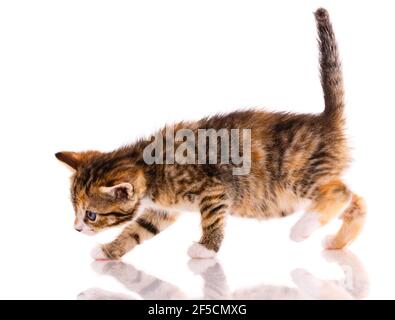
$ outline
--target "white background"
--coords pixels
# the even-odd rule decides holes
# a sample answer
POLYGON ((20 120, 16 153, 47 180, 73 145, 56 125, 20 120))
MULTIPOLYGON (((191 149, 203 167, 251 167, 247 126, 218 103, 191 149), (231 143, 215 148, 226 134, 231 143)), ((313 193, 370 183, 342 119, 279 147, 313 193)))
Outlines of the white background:
MULTIPOLYGON (((395 238, 393 150, 394 122, 394 7, 391 1, 187 1, 183 0, 151 1, 15 1, 0 1, 0 135, 1 139, 0 298, 75 299, 82 292, 93 287, 134 296, 141 289, 132 287, 127 289, 110 276, 101 276, 91 269, 90 249, 98 242, 110 240, 114 231, 92 238, 77 233, 73 228, 73 212, 69 197, 69 172, 53 157, 56 151, 95 149, 106 151, 135 140, 170 122, 199 118, 213 113, 258 106, 273 110, 304 112, 320 112, 324 107, 318 75, 318 56, 313 10, 322 5, 329 10, 338 40, 343 62, 347 101, 348 132, 353 149, 354 162, 345 178, 353 190, 365 197, 369 207, 367 225, 357 242, 350 247, 360 271, 347 271, 348 263, 340 263, 349 274, 361 277, 365 268, 370 285, 360 296, 367 298, 395 298, 393 246, 395 238)), ((222 281, 218 269, 222 268, 231 293, 255 286, 240 297, 290 298, 279 286, 298 288, 291 275, 299 275, 299 289, 313 297, 343 296, 324 285, 318 285, 302 271, 291 273, 295 268, 302 268, 320 279, 341 279, 342 268, 325 260, 321 253, 321 239, 339 225, 326 227, 302 244, 293 243, 288 237, 289 229, 299 216, 269 222, 229 219, 225 240, 214 272, 203 272, 204 266, 188 265, 187 248, 200 235, 198 214, 188 213, 161 235, 137 248, 125 258, 131 278, 136 274, 133 267, 142 271, 143 278, 165 280, 161 284, 188 297, 202 297, 203 280, 222 281)), ((90 298, 95 290, 90 290, 80 297, 90 298)), ((171 297, 160 292, 150 297, 171 297)))

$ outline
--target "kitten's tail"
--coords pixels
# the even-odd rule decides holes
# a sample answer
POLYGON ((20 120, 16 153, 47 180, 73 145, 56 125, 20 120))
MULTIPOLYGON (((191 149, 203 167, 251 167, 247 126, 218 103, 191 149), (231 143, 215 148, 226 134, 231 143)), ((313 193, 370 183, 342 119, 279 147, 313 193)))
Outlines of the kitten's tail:
POLYGON ((337 44, 328 13, 325 9, 319 8, 315 13, 318 32, 318 39, 320 54, 320 64, 321 82, 324 93, 325 109, 323 114, 330 122, 338 123, 343 121, 344 97, 343 81, 341 64, 338 53, 337 44))

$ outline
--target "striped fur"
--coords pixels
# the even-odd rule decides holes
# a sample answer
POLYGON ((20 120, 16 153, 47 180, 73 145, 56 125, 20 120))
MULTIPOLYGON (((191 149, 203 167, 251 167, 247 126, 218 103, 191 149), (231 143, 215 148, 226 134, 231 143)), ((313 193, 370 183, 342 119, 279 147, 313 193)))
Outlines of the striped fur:
POLYGON ((315 14, 317 23, 318 34, 319 38, 320 56, 321 81, 324 92, 325 106, 325 113, 328 119, 330 119, 335 124, 342 121, 344 105, 344 94, 342 73, 337 46, 334 33, 332 27, 327 11, 323 9, 318 9, 315 14))
MULTIPOLYGON (((200 244, 216 253, 219 249, 224 235, 225 219, 229 213, 245 217, 264 219, 288 216, 301 206, 306 207, 306 214, 293 228, 291 238, 299 241, 310 235, 316 228, 327 223, 345 210, 343 217, 344 225, 336 236, 325 245, 329 248, 340 248, 350 243, 360 231, 365 215, 365 207, 361 199, 342 182, 341 175, 348 166, 350 160, 348 148, 343 128, 344 123, 343 112, 344 104, 341 67, 335 38, 328 14, 323 8, 315 13, 319 38, 321 78, 325 101, 325 110, 318 114, 273 113, 260 110, 237 111, 229 114, 212 116, 195 122, 183 122, 175 125, 174 131, 186 128, 192 130, 197 140, 198 129, 250 129, 252 137, 251 154, 251 169, 248 175, 232 175, 235 164, 146 164, 143 160, 143 150, 154 138, 149 141, 140 140, 133 144, 108 153, 94 151, 80 152, 63 152, 56 154, 57 158, 74 169, 71 188, 72 201, 76 212, 76 223, 82 223, 88 233, 94 233, 115 225, 130 223, 114 241, 101 247, 108 258, 117 259, 145 240, 154 236, 175 221, 176 215, 172 213, 188 207, 200 211, 202 232, 200 244), (83 216, 87 210, 97 213, 96 221, 91 221, 83 216)), ((163 152, 165 156, 169 152, 167 145, 163 152)), ((217 157, 222 149, 219 145, 217 157)), ((161 131, 165 137, 165 128, 161 131)))

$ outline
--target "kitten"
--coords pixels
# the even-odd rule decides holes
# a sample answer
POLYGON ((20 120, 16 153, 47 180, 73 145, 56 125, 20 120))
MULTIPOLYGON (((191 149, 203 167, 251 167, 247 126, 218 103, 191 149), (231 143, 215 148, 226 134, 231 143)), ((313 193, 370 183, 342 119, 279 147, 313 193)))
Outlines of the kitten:
MULTIPOLYGON (((341 249, 355 239, 361 230, 365 219, 365 207, 363 199, 356 195, 342 182, 341 177, 350 160, 347 144, 344 134, 344 98, 342 74, 335 38, 327 11, 319 8, 315 14, 319 39, 321 81, 324 93, 325 109, 321 114, 304 114, 274 113, 255 110, 233 112, 226 115, 218 115, 192 123, 179 123, 174 126, 175 133, 188 129, 195 140, 202 129, 221 130, 239 130, 250 129, 251 138, 250 145, 238 143, 241 153, 249 151, 250 160, 247 174, 235 174, 235 169, 240 169, 240 163, 224 161, 220 163, 188 162, 184 164, 175 161, 146 163, 146 150, 150 147, 163 147, 161 156, 169 156, 173 147, 166 141, 154 138, 166 135, 166 127, 148 141, 140 140, 133 144, 108 153, 95 151, 77 152, 59 152, 55 156, 74 170, 71 186, 72 201, 75 212, 75 230, 88 234, 94 234, 109 227, 127 224, 116 240, 93 249, 92 256, 96 259, 118 259, 144 241, 156 235, 174 222, 179 212, 188 209, 200 211, 202 234, 200 241, 191 246, 188 252, 192 258, 210 258, 219 250, 224 236, 225 218, 229 214, 262 219, 287 216, 303 205, 306 212, 291 230, 290 238, 299 242, 337 216, 341 216, 343 223, 337 234, 326 239, 324 246, 328 249, 341 249)), ((221 159, 226 147, 215 142, 214 147, 204 148, 207 157, 214 155, 215 160, 221 159)), ((175 141, 175 147, 183 147, 184 139, 175 141)), ((198 151, 191 147, 186 147, 184 151, 198 151)))

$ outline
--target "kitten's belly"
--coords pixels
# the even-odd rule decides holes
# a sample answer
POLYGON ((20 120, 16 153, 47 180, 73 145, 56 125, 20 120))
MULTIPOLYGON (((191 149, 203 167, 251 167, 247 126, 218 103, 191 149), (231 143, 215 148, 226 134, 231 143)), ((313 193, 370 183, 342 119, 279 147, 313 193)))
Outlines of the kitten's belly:
MULTIPOLYGON (((249 218, 264 219, 283 217, 287 216, 309 205, 309 201, 298 198, 292 192, 284 191, 276 192, 276 196, 275 200, 270 201, 262 197, 258 194, 253 197, 243 199, 243 201, 231 204, 229 212, 232 215, 249 218)), ((154 202, 150 199, 146 197, 141 200, 141 208, 151 208, 157 210, 162 210, 178 212, 190 211, 191 212, 199 212, 199 201, 189 202, 179 202, 175 204, 161 203, 160 201, 154 202)))
POLYGON ((237 216, 249 218, 266 219, 274 218, 283 217, 287 216, 309 205, 309 200, 301 199, 297 197, 291 192, 286 191, 277 192, 274 200, 270 200, 262 198, 257 195, 253 198, 244 199, 243 201, 234 204, 231 208, 231 214, 237 216))

